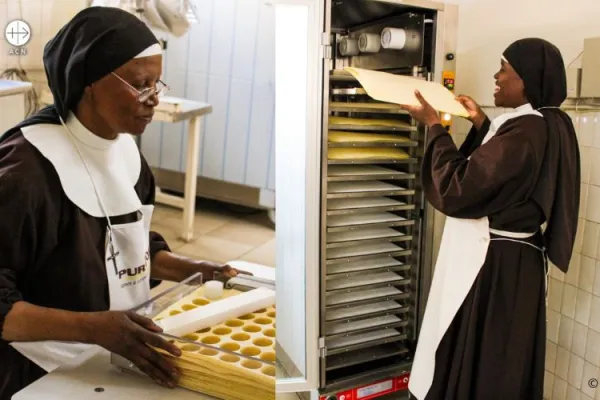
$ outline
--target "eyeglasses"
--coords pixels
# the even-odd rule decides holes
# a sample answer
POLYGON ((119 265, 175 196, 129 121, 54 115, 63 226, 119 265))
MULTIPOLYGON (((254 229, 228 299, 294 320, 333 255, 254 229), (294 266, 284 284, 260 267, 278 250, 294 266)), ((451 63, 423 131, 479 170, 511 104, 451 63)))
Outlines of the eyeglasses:
POLYGON ((161 96, 165 94, 170 88, 162 80, 158 80, 155 87, 149 87, 142 90, 141 91, 137 89, 118 75, 112 71, 112 74, 128 86, 133 90, 138 93, 138 101, 142 103, 146 102, 154 95, 161 96))

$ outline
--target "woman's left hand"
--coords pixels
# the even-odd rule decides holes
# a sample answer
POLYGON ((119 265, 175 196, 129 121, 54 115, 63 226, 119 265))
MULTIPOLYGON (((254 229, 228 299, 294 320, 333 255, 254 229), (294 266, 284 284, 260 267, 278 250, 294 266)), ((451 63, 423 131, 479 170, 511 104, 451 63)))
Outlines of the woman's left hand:
POLYGON ((210 271, 213 273, 206 274, 208 275, 202 279, 206 280, 214 279, 213 278, 215 274, 221 274, 227 278, 232 278, 238 276, 239 274, 254 275, 249 272, 245 271, 236 269, 227 264, 222 264, 216 263, 209 261, 202 261, 204 271, 210 271))
POLYGON ((440 119, 439 114, 424 98, 419 91, 415 91, 415 95, 420 102, 420 106, 411 106, 405 105, 401 107, 408 111, 413 118, 421 123, 426 125, 431 128, 433 126, 441 123, 440 119))

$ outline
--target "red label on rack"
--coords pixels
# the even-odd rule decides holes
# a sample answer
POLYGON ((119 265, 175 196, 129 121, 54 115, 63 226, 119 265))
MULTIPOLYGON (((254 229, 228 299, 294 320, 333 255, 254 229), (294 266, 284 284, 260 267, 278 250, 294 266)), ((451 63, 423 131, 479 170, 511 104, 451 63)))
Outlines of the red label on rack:
POLYGON ((320 397, 320 400, 371 400, 395 392, 408 389, 409 375, 408 373, 394 378, 378 381, 371 384, 351 389, 335 394, 320 397))

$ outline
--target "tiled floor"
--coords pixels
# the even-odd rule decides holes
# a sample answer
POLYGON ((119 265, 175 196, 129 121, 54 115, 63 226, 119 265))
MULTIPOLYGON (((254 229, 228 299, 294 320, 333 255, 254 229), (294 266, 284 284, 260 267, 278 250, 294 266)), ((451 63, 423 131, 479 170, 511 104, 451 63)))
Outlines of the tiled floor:
MULTIPOLYGON (((275 267, 275 231, 273 223, 269 219, 266 211, 261 211, 242 209, 213 201, 198 199, 194 229, 196 234, 192 242, 186 243, 178 239, 181 228, 182 211, 167 206, 157 205, 153 215, 152 229, 164 236, 173 252, 192 258, 224 263, 235 260, 242 260, 259 264, 275 267)), ((154 290, 164 290, 163 284, 154 290)))

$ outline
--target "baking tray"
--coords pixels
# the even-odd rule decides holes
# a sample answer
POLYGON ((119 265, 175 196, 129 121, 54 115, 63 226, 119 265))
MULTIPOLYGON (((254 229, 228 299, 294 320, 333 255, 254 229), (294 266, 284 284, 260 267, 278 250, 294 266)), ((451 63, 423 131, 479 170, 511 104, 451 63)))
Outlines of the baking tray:
POLYGON ((344 263, 329 265, 327 268, 327 275, 331 277, 341 274, 346 275, 371 273, 390 270, 402 271, 410 269, 410 265, 407 264, 392 257, 386 256, 380 256, 372 259, 367 262, 363 261, 353 261, 344 263))
POLYGON ((369 165, 375 164, 406 165, 418 164, 418 159, 413 157, 407 157, 409 158, 397 159, 392 158, 366 159, 328 159, 328 165, 369 165))
MULTIPOLYGON (((275 319, 275 307, 258 310, 251 314, 227 321, 191 334, 180 337, 164 333, 159 334, 180 348, 188 359, 181 358, 181 362, 188 363, 196 361, 203 357, 214 360, 216 366, 219 361, 229 366, 239 364, 253 374, 247 374, 245 381, 235 380, 241 390, 248 390, 251 385, 274 385, 276 370, 274 344, 276 335, 274 323, 275 319), (257 352, 245 352, 249 349, 257 352), (252 330, 245 329, 252 326, 252 330)), ((204 288, 202 284, 202 274, 196 274, 165 291, 138 307, 133 311, 156 321, 168 315, 175 315, 211 303, 204 295, 204 288)), ((182 374, 179 384, 185 388, 221 398, 239 399, 244 396, 233 395, 231 391, 218 389, 193 382, 191 376, 182 374)), ((122 357, 112 354, 111 363, 128 372, 141 373, 132 363, 122 357)), ((226 288, 224 297, 235 296, 239 291, 226 288)), ((271 398, 269 390, 260 394, 265 398, 271 398)), ((174 364, 179 366, 180 359, 174 360, 174 364)), ((172 359, 167 353, 166 358, 172 359)))
POLYGON ((385 271, 387 272, 370 273, 370 274, 340 278, 328 280, 326 289, 328 293, 339 292, 343 292, 348 293, 357 289, 365 290, 374 287, 379 287, 392 285, 397 286, 410 284, 410 279, 399 273, 391 271, 385 271))
POLYGON ((346 199, 334 199, 328 200, 327 205, 328 210, 327 213, 328 216, 345 215, 368 212, 388 212, 413 210, 416 208, 414 204, 403 202, 402 201, 386 197, 371 197, 367 198, 354 199, 352 198, 346 199))
POLYGON ((362 334, 350 335, 342 337, 336 337, 331 339, 325 338, 325 342, 327 349, 327 354, 332 355, 340 353, 344 353, 350 351, 370 347, 381 344, 395 342, 407 339, 407 334, 403 333, 398 330, 393 328, 383 329, 374 332, 370 332, 362 334))
POLYGON ((416 174, 399 171, 393 169, 375 165, 333 165, 328 168, 328 182, 345 181, 382 180, 410 180, 416 178, 416 174))
POLYGON ((328 186, 328 190, 327 199, 334 199, 357 198, 371 197, 392 196, 411 196, 415 194, 415 190, 406 188, 399 185, 378 181, 348 181, 346 182, 331 182, 328 186))
POLYGON ((408 112, 396 104, 372 102, 365 103, 365 102, 356 103, 350 102, 329 102, 329 111, 334 112, 344 112, 367 113, 390 114, 397 114, 408 115, 408 112))
POLYGON ((329 116, 329 122, 328 126, 330 130, 348 131, 352 131, 395 132, 395 131, 406 132, 416 131, 418 129, 409 123, 400 120, 380 119, 369 119, 345 117, 329 116))
POLYGON ((327 218, 328 233, 335 232, 341 232, 351 230, 358 228, 369 228, 384 227, 405 226, 414 225, 415 221, 392 213, 384 212, 374 212, 370 213, 353 214, 333 216, 327 218))
POLYGON ((334 310, 326 312, 326 319, 327 323, 341 321, 351 321, 360 318, 383 315, 400 314, 406 313, 409 311, 409 307, 403 305, 395 301, 383 301, 370 304, 334 310))
POLYGON ((418 146, 418 142, 405 137, 400 133, 395 133, 391 134, 387 133, 375 133, 371 132, 367 133, 338 131, 330 131, 344 134, 342 135, 329 134, 328 139, 328 148, 386 148, 390 147, 397 148, 409 148, 418 146))
POLYGON ((327 248, 333 248, 351 245, 369 244, 373 243, 388 242, 402 242, 411 241, 413 237, 404 233, 388 227, 384 227, 382 228, 378 228, 361 230, 345 232, 331 233, 327 236, 327 248))
POLYGON ((406 299, 406 298, 410 297, 410 293, 402 290, 394 286, 389 286, 387 287, 364 290, 360 292, 340 293, 332 293, 327 295, 326 302, 327 311, 339 308, 346 308, 355 305, 365 305, 382 301, 406 299))
POLYGON ((376 330, 405 327, 408 323, 407 321, 395 315, 384 315, 382 316, 375 316, 350 322, 345 321, 341 322, 331 323, 327 325, 325 333, 326 338, 330 339, 360 333, 364 333, 376 330))
POLYGON ((386 254, 392 254, 403 253, 407 251, 406 249, 393 243, 387 242, 382 243, 354 246, 347 246, 339 248, 327 249, 327 261, 343 259, 348 260, 365 256, 372 256, 386 254))
POLYGON ((405 356, 409 354, 409 350, 400 343, 394 342, 372 347, 368 351, 353 351, 334 355, 327 357, 326 368, 329 371, 349 367, 355 365, 359 365, 381 359, 397 356, 405 356))

